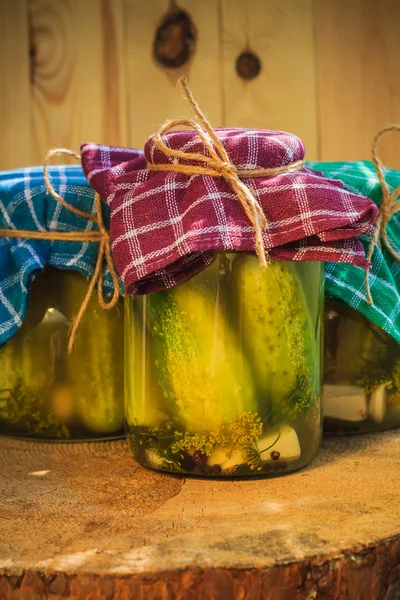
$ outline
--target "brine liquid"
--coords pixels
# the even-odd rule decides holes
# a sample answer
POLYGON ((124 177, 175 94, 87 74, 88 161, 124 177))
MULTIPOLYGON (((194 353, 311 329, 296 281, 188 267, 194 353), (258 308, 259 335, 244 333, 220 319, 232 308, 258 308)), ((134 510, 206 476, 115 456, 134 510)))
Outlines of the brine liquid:
POLYGON ((321 396, 321 349, 322 269, 320 263, 271 263, 265 271, 259 267, 257 258, 251 255, 221 253, 209 267, 189 281, 168 290, 125 300, 125 411, 129 444, 136 458, 144 465, 161 470, 204 476, 233 476, 275 475, 300 468, 312 460, 319 446, 321 430, 320 400, 321 396))
POLYGON ((88 286, 86 279, 79 273, 48 268, 33 281, 26 318, 21 328, 0 350, 0 433, 16 436, 50 440, 68 440, 91 439, 120 436, 124 434, 123 399, 123 301, 119 302, 119 307, 107 312, 98 306, 97 295, 93 294, 78 332, 74 349, 70 356, 67 351, 68 338, 72 322, 79 310, 88 286))
POLYGON ((400 426, 400 347, 391 336, 372 323, 356 310, 337 302, 329 301, 326 305, 325 315, 324 388, 325 403, 324 416, 324 429, 326 433, 335 434, 372 432, 400 426))

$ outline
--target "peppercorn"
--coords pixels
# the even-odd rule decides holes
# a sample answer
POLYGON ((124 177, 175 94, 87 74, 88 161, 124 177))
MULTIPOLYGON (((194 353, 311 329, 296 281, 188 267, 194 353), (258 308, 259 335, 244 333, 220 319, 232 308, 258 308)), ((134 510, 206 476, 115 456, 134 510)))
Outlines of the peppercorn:
POLYGON ((207 455, 199 450, 197 450, 193 453, 193 457, 192 457, 195 464, 199 466, 204 466, 207 462, 207 455))
POLYGON ((220 475, 222 470, 220 465, 216 464, 212 466, 211 467, 210 471, 212 475, 220 475))
POLYGON ((188 454, 185 453, 181 462, 181 466, 184 471, 190 471, 194 469, 195 467, 195 463, 192 456, 188 454))
POLYGON ((277 451, 272 451, 270 454, 271 459, 274 460, 278 460, 280 457, 280 453, 277 451))

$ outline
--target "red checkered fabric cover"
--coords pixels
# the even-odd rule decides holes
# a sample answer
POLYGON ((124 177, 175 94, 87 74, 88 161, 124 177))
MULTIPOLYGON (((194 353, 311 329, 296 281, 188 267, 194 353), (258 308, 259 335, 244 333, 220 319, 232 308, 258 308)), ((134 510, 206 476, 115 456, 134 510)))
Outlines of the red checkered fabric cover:
MULTIPOLYGON (((146 143, 144 154, 139 151, 88 144, 82 146, 82 166, 90 183, 110 205, 112 249, 115 264, 128 293, 144 294, 173 286, 189 278, 210 263, 216 250, 254 251, 254 231, 230 185, 223 178, 206 175, 189 175, 176 172, 154 171, 146 168, 146 163, 174 162, 157 149, 151 136, 146 143)), ((346 262, 362 267, 366 266, 364 250, 356 235, 371 232, 377 213, 376 205, 368 198, 346 191, 340 181, 328 179, 308 168, 299 171, 266 177, 254 177, 243 180, 262 206, 268 222, 263 238, 268 258, 280 260, 346 262)), ((270 168, 289 164, 304 159, 303 143, 294 135, 282 132, 241 129, 217 129, 216 134, 226 148, 232 163, 240 170, 270 168)), ((195 131, 172 131, 162 138, 169 147, 186 152, 206 154, 206 150, 195 131)))

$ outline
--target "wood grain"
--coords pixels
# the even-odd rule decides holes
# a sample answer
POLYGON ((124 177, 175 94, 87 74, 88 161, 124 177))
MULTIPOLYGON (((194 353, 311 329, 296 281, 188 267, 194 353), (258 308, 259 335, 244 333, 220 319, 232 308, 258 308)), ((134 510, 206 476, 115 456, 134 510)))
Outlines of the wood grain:
MULTIPOLYGON (((320 109, 320 160, 349 160, 370 159, 372 138, 379 129, 388 124, 400 121, 400 80, 399 76, 400 48, 399 24, 400 20, 400 3, 396 0, 350 0, 316 0, 316 27, 319 105, 320 109)), ((381 157, 388 166, 400 169, 400 136, 391 136, 382 142, 381 157)))
POLYGON ((167 0, 153 0, 147 3, 140 0, 126 0, 127 6, 127 74, 129 85, 128 99, 130 127, 130 145, 142 148, 147 137, 156 131, 166 119, 185 117, 192 117, 193 113, 176 86, 177 79, 184 74, 188 76, 191 89, 214 127, 222 125, 221 97, 219 25, 218 0, 203 0, 199 2, 192 0, 181 0, 178 6, 189 14, 197 30, 198 36, 196 49, 192 60, 182 68, 168 69, 157 64, 153 58, 153 42, 157 28, 168 11, 171 3, 167 0))
POLYGON ((318 457, 308 469, 270 480, 225 481, 177 478, 141 468, 133 461, 124 442, 83 444, 45 444, 0 438, 0 599, 43 599, 50 593, 73 599, 124 600, 128 598, 198 600, 394 600, 400 592, 400 479, 400 429, 380 434, 326 439, 318 457))
POLYGON ((32 75, 34 160, 40 164, 50 146, 60 146, 77 150, 82 142, 89 141, 119 145, 127 144, 126 103, 124 68, 124 23, 123 0, 86 0, 82 3, 71 0, 30 0, 30 20, 34 53, 32 75))
MULTIPOLYGON (((400 42, 397 29, 400 18, 400 3, 396 0, 314 0, 249 0, 245 2, 238 0, 182 0, 179 5, 189 13, 197 29, 198 41, 194 58, 182 69, 166 69, 153 62, 152 47, 155 31, 171 4, 168 0, 87 0, 83 3, 72 0, 2 0, 0 4, 0 123, 2 134, 0 170, 40 162, 49 146, 60 145, 77 149, 84 140, 142 146, 146 138, 167 118, 191 114, 174 85, 182 73, 190 75, 192 88, 214 125, 262 127, 291 130, 305 140, 309 159, 334 160, 369 159, 372 137, 381 126, 400 120, 400 81, 398 77, 400 42), (249 48, 261 58, 262 71, 254 80, 244 81, 236 73, 235 62, 239 53, 249 48)), ((400 136, 392 136, 382 141, 381 154, 385 164, 400 169, 400 136)))
POLYGON ((28 165, 31 160, 31 112, 30 89, 29 37, 28 24, 28 0, 15 0, 11 1, 3 0, 0 4, 0 86, 1 90, 0 101, 0 129, 1 133, 0 154, 0 170, 14 168, 28 165))
POLYGON ((286 3, 279 0, 222 0, 222 46, 224 102, 224 125, 234 127, 248 127, 284 130, 297 134, 305 143, 307 151, 307 158, 311 160, 317 158, 317 132, 314 45, 312 0, 292 0, 286 3), (262 65, 260 74, 254 80, 246 81, 238 76, 235 69, 235 62, 238 55, 248 48, 260 58, 262 65))

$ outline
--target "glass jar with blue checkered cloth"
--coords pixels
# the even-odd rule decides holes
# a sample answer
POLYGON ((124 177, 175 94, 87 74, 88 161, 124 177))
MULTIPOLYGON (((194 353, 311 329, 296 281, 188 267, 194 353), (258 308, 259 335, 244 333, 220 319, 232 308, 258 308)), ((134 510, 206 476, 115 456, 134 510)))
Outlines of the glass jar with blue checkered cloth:
MULTIPOLYGON (((106 311, 100 307, 94 295, 90 299, 77 333, 73 352, 68 354, 68 341, 72 323, 79 311, 97 264, 98 244, 90 241, 31 239, 3 235, 0 239, 0 431, 4 434, 40 439, 71 440, 115 437, 123 434, 123 314, 122 299, 113 309, 106 311)), ((42 166, 0 173, 0 229, 46 232, 88 232, 96 230, 96 222, 73 213, 46 192, 42 166)), ((85 212, 95 213, 94 192, 89 186, 80 166, 57 166, 49 169, 54 189, 69 203, 85 212)), ((103 292, 106 297, 113 292, 110 272, 104 270, 103 292)), ((107 207, 104 207, 104 219, 108 220, 107 207)))

